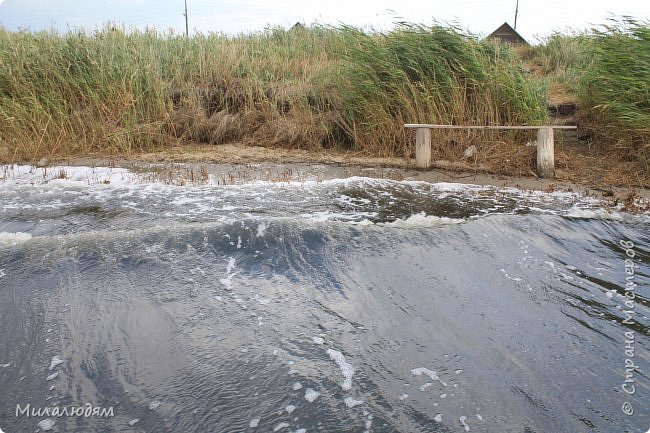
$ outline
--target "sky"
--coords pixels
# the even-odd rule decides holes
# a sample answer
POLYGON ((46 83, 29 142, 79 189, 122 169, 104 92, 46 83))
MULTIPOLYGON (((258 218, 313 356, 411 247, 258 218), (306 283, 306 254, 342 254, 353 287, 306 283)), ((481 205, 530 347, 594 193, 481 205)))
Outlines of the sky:
MULTIPOLYGON (((430 25, 436 21, 455 23, 477 35, 488 35, 505 21, 513 24, 517 0, 478 1, 474 0, 317 0, 218 0, 187 0, 190 33, 215 31, 232 34, 262 30, 268 26, 290 27, 297 22, 308 24, 315 23, 336 25, 340 23, 379 30, 388 30, 396 20, 430 25)), ((177 33, 185 32, 184 0, 0 0, 0 26, 12 31, 25 30, 37 31, 54 29, 60 31, 82 28, 93 30, 108 22, 141 28, 149 26, 164 31, 172 28, 177 33)), ((604 23, 613 16, 627 15, 644 20, 650 19, 650 0, 645 0, 519 0, 517 31, 532 43, 556 31, 583 30, 604 23)))

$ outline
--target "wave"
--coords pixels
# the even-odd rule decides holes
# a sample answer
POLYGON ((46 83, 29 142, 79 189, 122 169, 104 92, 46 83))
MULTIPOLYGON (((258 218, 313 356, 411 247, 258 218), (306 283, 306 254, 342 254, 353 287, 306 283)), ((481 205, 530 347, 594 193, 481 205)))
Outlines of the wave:
POLYGON ((0 232, 0 245, 11 246, 15 246, 23 243, 32 239, 32 235, 30 233, 18 232, 0 232))

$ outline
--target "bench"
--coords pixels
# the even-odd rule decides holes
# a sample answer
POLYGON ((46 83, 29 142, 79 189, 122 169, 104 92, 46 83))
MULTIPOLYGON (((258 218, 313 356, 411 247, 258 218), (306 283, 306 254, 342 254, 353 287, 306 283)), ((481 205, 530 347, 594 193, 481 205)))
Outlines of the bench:
POLYGON ((467 129, 490 130, 537 130, 537 172, 539 177, 544 178, 553 178, 555 174, 554 163, 554 129, 577 129, 577 126, 558 126, 554 125, 532 126, 471 126, 449 125, 419 124, 405 124, 404 127, 410 129, 416 129, 416 167, 423 168, 431 168, 431 129, 467 129))

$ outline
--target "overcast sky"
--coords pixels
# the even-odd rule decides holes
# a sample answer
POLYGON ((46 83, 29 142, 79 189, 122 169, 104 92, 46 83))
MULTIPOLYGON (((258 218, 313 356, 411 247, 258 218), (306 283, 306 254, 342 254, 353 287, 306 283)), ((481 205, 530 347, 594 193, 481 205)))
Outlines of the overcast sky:
MULTIPOLYGON (((397 20, 428 24, 436 20, 458 23, 475 34, 487 35, 506 20, 513 26, 516 0, 495 0, 491 1, 461 0, 392 1, 388 0, 287 0, 283 1, 267 0, 187 0, 190 32, 204 32, 215 31, 234 33, 263 30, 266 25, 289 27, 299 21, 305 23, 337 24, 341 23, 384 30, 397 20)), ((153 26, 160 30, 174 29, 178 32, 186 31, 183 13, 185 0, 0 0, 0 25, 9 30, 27 29, 31 30, 54 29, 64 31, 69 28, 83 27, 91 30, 109 21, 132 27, 153 26)), ((613 15, 629 15, 646 20, 650 19, 650 0, 592 0, 588 1, 568 0, 520 0, 517 30, 532 43, 537 36, 545 36, 556 30, 584 29, 604 22, 613 15)))

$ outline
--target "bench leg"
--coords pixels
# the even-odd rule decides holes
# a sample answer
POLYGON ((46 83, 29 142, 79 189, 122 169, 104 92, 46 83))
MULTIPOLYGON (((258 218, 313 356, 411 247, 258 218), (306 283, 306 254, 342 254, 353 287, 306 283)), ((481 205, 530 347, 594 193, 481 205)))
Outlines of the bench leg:
POLYGON ((416 128, 416 168, 431 168, 431 132, 429 128, 416 128))
POLYGON ((555 173, 554 166, 554 138, 553 129, 550 127, 543 127, 538 130, 537 139, 537 173, 539 177, 551 179, 554 178, 555 173))

